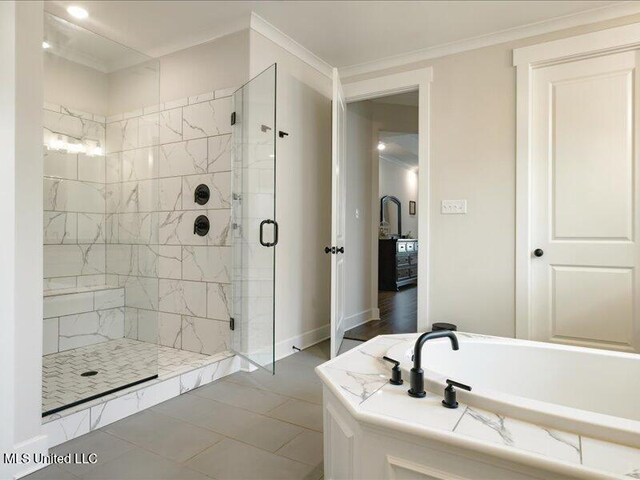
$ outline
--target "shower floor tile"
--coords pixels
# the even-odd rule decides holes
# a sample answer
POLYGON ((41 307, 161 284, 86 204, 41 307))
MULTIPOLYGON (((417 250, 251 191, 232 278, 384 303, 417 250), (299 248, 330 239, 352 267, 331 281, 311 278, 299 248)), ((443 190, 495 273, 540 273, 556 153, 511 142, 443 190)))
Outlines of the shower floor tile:
POLYGON ((86 399, 158 374, 159 378, 168 378, 210 362, 211 356, 166 347, 130 339, 123 338, 48 355, 43 357, 43 413, 86 399), (81 374, 90 371, 98 371, 95 376, 82 376, 81 374))

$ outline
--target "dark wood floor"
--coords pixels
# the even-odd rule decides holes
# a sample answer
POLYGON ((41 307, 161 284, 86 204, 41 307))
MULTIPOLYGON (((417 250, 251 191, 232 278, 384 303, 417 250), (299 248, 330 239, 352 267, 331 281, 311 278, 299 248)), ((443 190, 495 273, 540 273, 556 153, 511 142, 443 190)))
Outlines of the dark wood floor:
POLYGON ((378 303, 380 311, 380 320, 373 320, 345 332, 344 338, 355 340, 366 341, 379 335, 403 333, 415 333, 417 329, 417 286, 403 287, 399 292, 383 291, 379 291, 379 296, 378 303))

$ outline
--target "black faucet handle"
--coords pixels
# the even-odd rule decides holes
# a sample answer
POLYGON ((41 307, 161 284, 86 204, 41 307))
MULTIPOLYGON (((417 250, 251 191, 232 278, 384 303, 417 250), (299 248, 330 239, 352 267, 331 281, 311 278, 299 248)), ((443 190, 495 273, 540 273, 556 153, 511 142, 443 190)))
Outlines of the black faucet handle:
POLYGON ((472 387, 453 380, 449 379, 446 380, 447 385, 463 389, 468 391, 472 391, 472 387))
POLYGON ((394 364, 394 368, 399 366, 400 364, 400 362, 396 360, 386 356, 382 356, 383 360, 384 360, 393 364, 394 364))
POLYGON ((442 401, 442 405, 447 408, 454 409, 458 408, 458 403, 456 399, 456 391, 454 387, 457 387, 471 392, 471 387, 469 386, 453 380, 447 379, 446 382, 448 386, 444 389, 444 400, 442 401))
POLYGON ((403 385, 402 374, 400 368, 399 369, 400 362, 387 356, 383 356, 382 359, 393 364, 392 371, 392 375, 389 382, 394 385, 403 385))

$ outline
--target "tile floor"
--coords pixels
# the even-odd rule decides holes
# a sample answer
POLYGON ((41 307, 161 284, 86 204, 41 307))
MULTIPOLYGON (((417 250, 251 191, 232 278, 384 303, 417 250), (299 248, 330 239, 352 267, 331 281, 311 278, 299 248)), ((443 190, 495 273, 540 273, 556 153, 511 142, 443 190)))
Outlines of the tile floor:
POLYGON ((43 356, 43 412, 47 412, 97 394, 111 390, 157 374, 162 378, 166 378, 209 362, 209 356, 129 339, 123 338, 43 356), (94 370, 100 372, 96 376, 82 377, 81 373, 94 370))
MULTIPOLYGON (((86 479, 133 480, 194 479, 243 480, 300 479, 317 480, 323 478, 322 415, 322 384, 312 369, 328 359, 329 343, 324 342, 277 362, 275 376, 261 370, 250 373, 239 372, 214 383, 204 386, 57 447, 51 451, 57 454, 76 453, 98 453, 98 462, 93 465, 52 465, 25 478, 31 480, 69 480, 86 479)), ((341 352, 361 343, 345 340, 341 352)))

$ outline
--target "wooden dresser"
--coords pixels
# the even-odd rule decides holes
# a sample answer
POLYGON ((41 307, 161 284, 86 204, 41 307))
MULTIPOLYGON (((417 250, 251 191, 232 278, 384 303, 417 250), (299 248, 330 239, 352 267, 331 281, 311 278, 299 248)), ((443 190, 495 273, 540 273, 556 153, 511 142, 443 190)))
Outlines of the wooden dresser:
POLYGON ((402 286, 410 284, 416 284, 418 276, 418 240, 414 239, 379 239, 379 246, 378 285, 379 290, 390 291, 397 291, 402 286))

